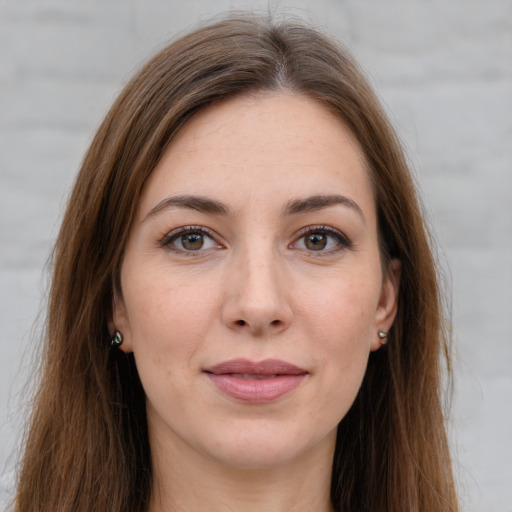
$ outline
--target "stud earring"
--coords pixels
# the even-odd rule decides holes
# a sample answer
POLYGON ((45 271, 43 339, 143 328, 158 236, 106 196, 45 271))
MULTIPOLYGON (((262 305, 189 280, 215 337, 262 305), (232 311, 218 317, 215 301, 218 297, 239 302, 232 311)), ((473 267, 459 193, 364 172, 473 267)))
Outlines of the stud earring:
POLYGON ((111 339, 111 346, 118 347, 120 347, 121 346, 123 342, 123 338, 122 334, 118 331, 116 330, 114 334, 111 339))
POLYGON ((387 333, 383 331, 378 331, 378 335, 382 345, 384 345, 388 343, 388 333, 387 333))

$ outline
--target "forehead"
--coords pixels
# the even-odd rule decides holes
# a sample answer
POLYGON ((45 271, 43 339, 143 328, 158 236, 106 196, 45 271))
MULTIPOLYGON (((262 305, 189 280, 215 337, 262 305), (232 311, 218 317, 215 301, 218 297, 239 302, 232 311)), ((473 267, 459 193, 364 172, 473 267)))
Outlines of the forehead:
POLYGON ((151 204, 170 194, 200 194, 225 200, 226 196, 237 206, 243 207, 249 197, 261 201, 289 197, 299 197, 337 192, 352 196, 367 208, 373 209, 373 196, 363 153, 355 137, 342 121, 321 104, 303 95, 292 93, 262 93, 238 97, 210 106, 196 114, 172 140, 147 182, 142 197, 143 208, 151 208, 151 204))

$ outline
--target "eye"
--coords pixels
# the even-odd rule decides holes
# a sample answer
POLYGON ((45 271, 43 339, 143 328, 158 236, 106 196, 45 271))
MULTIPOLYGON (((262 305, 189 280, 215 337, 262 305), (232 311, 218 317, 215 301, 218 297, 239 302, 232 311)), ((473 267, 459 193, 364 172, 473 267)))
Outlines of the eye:
POLYGON ((166 235, 160 243, 160 245, 165 246, 174 251, 179 252, 196 252, 214 248, 219 248, 220 246, 208 232, 204 228, 192 226, 188 226, 177 229, 166 235))
POLYGON ((299 234, 299 237, 292 245, 291 247, 310 252, 333 252, 353 246, 349 239, 340 232, 332 228, 324 226, 313 226, 302 229, 299 234))

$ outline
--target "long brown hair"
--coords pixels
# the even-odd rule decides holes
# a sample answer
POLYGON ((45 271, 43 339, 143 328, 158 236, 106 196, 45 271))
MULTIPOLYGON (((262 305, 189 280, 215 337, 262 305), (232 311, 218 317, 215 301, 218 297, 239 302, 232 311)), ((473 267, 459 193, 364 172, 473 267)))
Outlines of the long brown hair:
POLYGON ((458 510, 441 404, 442 355, 450 363, 437 273, 425 225, 402 149, 366 80, 347 53, 327 38, 302 24, 280 23, 240 16, 208 25, 175 42, 156 55, 125 87, 100 127, 84 159, 69 201, 55 249, 42 372, 20 471, 15 510, 19 512, 146 511, 153 477, 145 413, 145 397, 132 356, 111 349, 107 325, 114 291, 119 288, 119 273, 123 251, 142 188, 172 137, 202 107, 245 92, 289 90, 309 96, 329 108, 351 128, 364 151, 375 191, 383 265, 397 257, 402 265, 398 313, 386 348, 371 354, 364 382, 353 406, 339 425, 333 464, 331 498, 335 511, 424 512, 458 510))

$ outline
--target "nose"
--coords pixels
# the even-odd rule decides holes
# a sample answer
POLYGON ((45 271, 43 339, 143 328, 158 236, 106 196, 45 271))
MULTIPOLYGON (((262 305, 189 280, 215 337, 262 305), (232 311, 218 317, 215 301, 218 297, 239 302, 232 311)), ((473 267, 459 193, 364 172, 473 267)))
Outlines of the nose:
POLYGON ((275 335, 287 329, 291 323, 293 314, 288 295, 289 288, 283 271, 278 262, 278 256, 271 254, 264 254, 261 250, 253 254, 243 253, 230 269, 226 282, 226 292, 222 310, 223 323, 231 329, 247 332, 256 336, 275 335))

